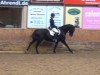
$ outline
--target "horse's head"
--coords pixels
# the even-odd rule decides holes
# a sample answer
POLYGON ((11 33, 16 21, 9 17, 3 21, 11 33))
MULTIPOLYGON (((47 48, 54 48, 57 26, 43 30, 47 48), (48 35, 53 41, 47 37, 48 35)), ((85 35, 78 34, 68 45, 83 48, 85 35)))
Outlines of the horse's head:
POLYGON ((75 26, 71 26, 73 27, 69 28, 69 36, 71 36, 72 37, 74 33, 75 29, 75 26))
POLYGON ((66 34, 68 32, 69 32, 69 36, 71 36, 72 37, 75 30, 75 26, 74 26, 70 24, 67 24, 59 28, 60 29, 66 34))

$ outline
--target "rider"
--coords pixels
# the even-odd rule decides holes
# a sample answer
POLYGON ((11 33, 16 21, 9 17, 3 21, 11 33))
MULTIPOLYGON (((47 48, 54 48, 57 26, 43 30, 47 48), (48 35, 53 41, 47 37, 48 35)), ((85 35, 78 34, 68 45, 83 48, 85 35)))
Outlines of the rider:
POLYGON ((51 17, 50 17, 50 27, 49 28, 54 31, 54 41, 57 42, 58 29, 57 26, 56 27, 54 21, 55 14, 54 13, 51 13, 51 17), (56 29, 56 31, 53 30, 56 29), (57 32, 56 31, 57 31, 57 32))

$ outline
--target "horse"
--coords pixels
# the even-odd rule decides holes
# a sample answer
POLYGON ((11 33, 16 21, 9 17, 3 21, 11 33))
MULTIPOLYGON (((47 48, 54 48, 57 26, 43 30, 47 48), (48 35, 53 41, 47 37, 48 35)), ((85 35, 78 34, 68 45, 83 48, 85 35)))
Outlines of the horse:
MULTIPOLYGON (((38 49, 38 47, 43 40, 49 41, 50 42, 54 42, 53 40, 53 36, 51 36, 49 30, 47 29, 37 29, 32 33, 32 37, 31 35, 32 39, 32 41, 30 42, 28 47, 27 50, 28 51, 31 45, 35 42, 36 42, 35 49, 36 49, 36 53, 39 54, 38 49)), ((72 37, 75 30, 75 26, 74 26, 71 24, 68 24, 64 25, 60 27, 59 26, 60 34, 58 35, 57 42, 56 40, 55 45, 53 51, 55 53, 57 52, 55 50, 59 42, 63 43, 68 49, 72 54, 73 52, 68 45, 65 40, 66 38, 66 33, 69 32, 69 36, 71 36, 72 37)))

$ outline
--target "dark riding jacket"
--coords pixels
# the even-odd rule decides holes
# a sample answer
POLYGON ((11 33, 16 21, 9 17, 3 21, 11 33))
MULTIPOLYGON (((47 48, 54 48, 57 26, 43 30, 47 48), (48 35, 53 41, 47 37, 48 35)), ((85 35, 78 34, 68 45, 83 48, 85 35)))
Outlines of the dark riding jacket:
POLYGON ((50 20, 50 27, 53 28, 57 28, 57 25, 56 27, 53 19, 52 17, 50 20))

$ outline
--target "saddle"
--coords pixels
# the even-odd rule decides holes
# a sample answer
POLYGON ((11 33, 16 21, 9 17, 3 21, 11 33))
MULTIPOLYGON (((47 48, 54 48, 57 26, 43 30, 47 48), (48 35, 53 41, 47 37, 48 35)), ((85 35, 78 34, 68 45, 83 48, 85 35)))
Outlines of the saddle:
POLYGON ((59 36, 60 34, 60 30, 56 28, 51 28, 53 29, 48 29, 51 36, 53 36, 57 33, 59 36))

